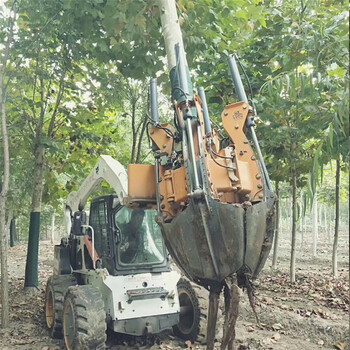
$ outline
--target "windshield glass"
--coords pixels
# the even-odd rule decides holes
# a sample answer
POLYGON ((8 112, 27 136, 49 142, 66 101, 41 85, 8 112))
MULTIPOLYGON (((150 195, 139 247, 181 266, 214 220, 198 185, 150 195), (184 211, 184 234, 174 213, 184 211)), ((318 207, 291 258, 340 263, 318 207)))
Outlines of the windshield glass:
POLYGON ((164 245, 159 226, 156 224, 155 220, 156 210, 150 209, 146 210, 136 209, 131 209, 127 207, 124 207, 115 214, 115 223, 120 231, 120 237, 121 239, 118 245, 118 259, 121 264, 148 264, 161 263, 165 260, 164 251, 164 245))

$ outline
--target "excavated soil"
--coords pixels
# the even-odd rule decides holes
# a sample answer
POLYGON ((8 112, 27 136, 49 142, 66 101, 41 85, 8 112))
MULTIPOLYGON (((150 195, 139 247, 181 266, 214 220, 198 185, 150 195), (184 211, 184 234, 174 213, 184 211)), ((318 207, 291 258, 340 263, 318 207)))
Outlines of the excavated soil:
MULTIPOLYGON (((311 233, 306 234, 307 240, 301 245, 298 241, 296 283, 290 284, 289 276, 290 235, 285 232, 280 239, 278 269, 272 273, 270 258, 256 283, 256 308, 261 324, 256 323, 254 314, 251 309, 245 291, 241 295, 240 314, 237 322, 235 346, 235 350, 254 349, 294 350, 337 349, 344 350, 349 348, 349 237, 347 228, 343 227, 340 235, 338 255, 339 277, 334 279, 331 274, 331 263, 332 245, 327 239, 326 235, 320 233, 317 258, 312 258, 311 233)), ((11 322, 9 328, 5 330, 0 328, 0 349, 32 350, 59 350, 65 348, 62 341, 50 339, 44 322, 44 295, 46 281, 51 274, 53 261, 53 246, 49 241, 40 241, 39 273, 40 289, 35 296, 25 296, 23 290, 26 253, 26 245, 21 244, 9 249, 10 311, 11 322)), ((184 341, 175 337, 170 330, 157 336, 147 339, 108 334, 107 348, 116 350, 137 349, 204 349, 205 346, 184 341)), ((220 317, 217 338, 216 348, 219 348, 219 342, 222 335, 222 316, 220 317)))

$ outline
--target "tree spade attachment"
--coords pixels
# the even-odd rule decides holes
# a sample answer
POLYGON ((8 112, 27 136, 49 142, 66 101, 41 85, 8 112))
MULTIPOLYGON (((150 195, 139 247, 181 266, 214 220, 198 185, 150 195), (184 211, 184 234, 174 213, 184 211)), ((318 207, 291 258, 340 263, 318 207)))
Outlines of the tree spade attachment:
MULTIPOLYGON (((149 129, 149 135, 152 140, 155 157, 155 179, 156 185, 153 191, 158 209, 157 222, 160 226, 167 247, 175 262, 189 279, 209 290, 209 309, 207 339, 207 348, 213 350, 219 295, 225 289, 225 305, 226 313, 222 349, 232 347, 235 321, 238 313, 239 288, 249 284, 251 279, 257 276, 265 262, 272 244, 274 229, 274 207, 275 199, 254 129, 254 109, 248 102, 234 56, 228 56, 228 65, 234 84, 238 102, 225 107, 221 115, 223 131, 212 127, 206 102, 204 89, 198 89, 198 93, 194 94, 186 58, 174 0, 159 0, 159 7, 168 61, 172 91, 172 100, 175 113, 173 126, 169 124, 160 124, 158 111, 155 80, 151 83, 151 113, 154 125, 149 129)), ((129 177, 129 190, 138 179, 129 177)))

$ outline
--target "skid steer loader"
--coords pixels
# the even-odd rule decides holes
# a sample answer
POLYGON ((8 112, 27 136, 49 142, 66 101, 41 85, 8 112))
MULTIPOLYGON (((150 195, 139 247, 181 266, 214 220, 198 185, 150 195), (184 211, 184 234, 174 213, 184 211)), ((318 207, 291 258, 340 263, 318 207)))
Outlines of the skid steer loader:
POLYGON ((146 206, 138 205, 132 210, 133 202, 127 206, 123 205, 127 197, 127 175, 120 163, 108 156, 103 156, 77 192, 71 192, 66 204, 66 226, 68 235, 54 249, 54 273, 47 282, 45 309, 46 322, 52 337, 64 337, 66 349, 103 349, 105 346, 107 326, 116 332, 140 336, 159 332, 173 326, 175 334, 187 340, 205 339, 205 316, 199 308, 206 299, 205 291, 199 289, 188 280, 181 278, 179 273, 171 269, 169 261, 160 230, 154 219, 156 212, 151 205, 146 206), (90 195, 104 179, 114 187, 116 194, 92 199, 88 220, 84 207, 90 195))

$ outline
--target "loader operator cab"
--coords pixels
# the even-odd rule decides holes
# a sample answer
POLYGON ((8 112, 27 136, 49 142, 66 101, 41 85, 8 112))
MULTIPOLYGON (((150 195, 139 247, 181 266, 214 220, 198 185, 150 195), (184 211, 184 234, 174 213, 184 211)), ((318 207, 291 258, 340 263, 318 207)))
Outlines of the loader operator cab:
POLYGON ((102 267, 107 268, 108 272, 113 275, 147 272, 161 272, 169 270, 169 264, 167 259, 166 250, 159 226, 155 222, 156 209, 131 209, 120 204, 116 195, 110 195, 97 198, 92 200, 90 210, 89 224, 94 228, 94 234, 95 248, 102 263, 102 267))

